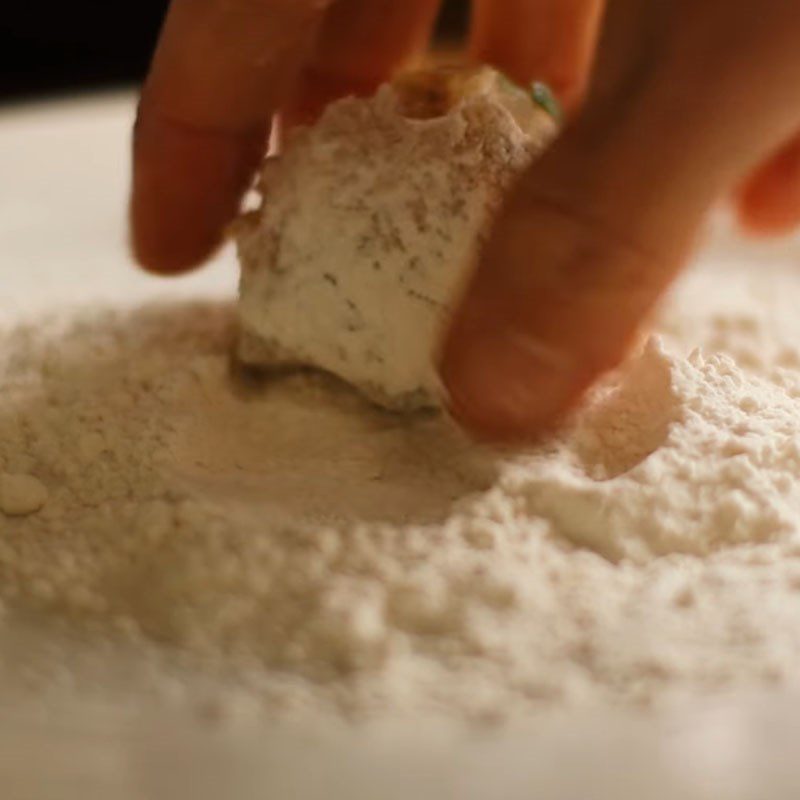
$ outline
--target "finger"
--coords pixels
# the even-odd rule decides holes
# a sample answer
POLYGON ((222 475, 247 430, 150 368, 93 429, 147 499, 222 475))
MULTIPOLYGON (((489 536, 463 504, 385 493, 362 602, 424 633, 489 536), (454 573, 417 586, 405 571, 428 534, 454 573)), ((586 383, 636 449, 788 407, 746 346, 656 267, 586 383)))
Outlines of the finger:
MULTIPOLYGON (((622 204, 616 212, 611 208, 595 216, 589 203, 577 197, 563 197, 532 181, 526 182, 513 197, 452 322, 442 352, 440 372, 448 394, 451 413, 470 432, 483 439, 504 442, 535 440, 561 420, 598 376, 616 366, 634 344, 641 319, 646 316, 684 259, 690 237, 677 229, 671 243, 672 254, 650 249, 626 226, 632 212, 622 204)), ((573 156, 560 149, 549 162, 554 172, 564 172, 573 156)))
POLYGON ((322 0, 173 0, 141 99, 135 131, 131 216, 133 247, 137 259, 147 268, 168 272, 184 270, 204 260, 220 242, 225 224, 236 214, 240 197, 264 148, 272 114, 289 95, 320 26, 326 3, 322 0))
POLYGON ((764 234, 779 234, 788 232, 800 225, 800 136, 796 136, 793 140, 754 172, 738 192, 737 205, 739 219, 744 228, 755 233, 764 234))
POLYGON ((349 95, 364 96, 372 94, 381 83, 390 78, 394 71, 427 47, 440 3, 436 0, 407 0, 401 4, 393 0, 339 0, 326 16, 313 58, 304 68, 298 92, 287 114, 289 124, 312 121, 327 104, 336 98, 349 95))
POLYGON ((594 51, 604 0, 474 0, 470 53, 472 58, 495 65, 519 83, 526 84, 535 79, 545 81, 568 109, 575 106, 584 92, 594 51))
POLYGON ((619 363, 635 340, 640 325, 683 265, 707 209, 762 154, 800 127, 800 109, 791 103, 800 74, 795 41, 800 32, 800 7, 775 1, 756 23, 748 12, 727 17, 700 14, 710 5, 662 0, 617 0, 615 14, 624 9, 624 25, 609 32, 606 41, 616 41, 614 53, 600 52, 598 94, 590 98, 587 110, 520 183, 507 202, 445 339, 440 368, 455 417, 478 436, 499 440, 533 440, 563 415, 601 373, 619 363), (689 18, 689 34, 675 34, 689 18), (619 34, 628 29, 631 38, 620 44, 619 34))

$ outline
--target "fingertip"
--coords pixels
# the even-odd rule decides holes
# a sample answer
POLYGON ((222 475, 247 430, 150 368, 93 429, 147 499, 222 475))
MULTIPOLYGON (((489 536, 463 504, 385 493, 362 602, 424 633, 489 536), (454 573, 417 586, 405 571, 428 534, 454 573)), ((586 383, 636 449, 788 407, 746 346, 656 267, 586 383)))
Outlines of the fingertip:
POLYGON ((756 235, 778 235, 790 232, 800 224, 800 138, 796 138, 753 173, 738 191, 735 200, 737 213, 740 224, 746 231, 756 235))
POLYGON ((446 391, 448 410, 455 420, 477 440, 501 444, 535 442, 556 426, 581 393, 580 379, 570 355, 542 342, 530 329, 516 326, 477 294, 472 293, 465 299, 448 332, 439 359, 439 372, 446 391))
POLYGON ((221 224, 208 219, 207 214, 195 215, 191 199, 177 197, 175 191, 171 191, 169 198, 154 185, 156 181, 145 179, 139 171, 134 177, 129 209, 130 237, 130 248, 136 263, 149 273, 164 275, 177 275, 198 267, 210 256, 221 242, 221 224))
POLYGON ((787 213, 787 209, 769 204, 765 204, 739 200, 736 205, 736 217, 739 227, 745 234, 755 237, 771 237, 789 234, 800 225, 800 212, 787 213))
POLYGON ((602 3, 597 0, 476 0, 474 5, 470 52, 472 58, 495 66, 521 85, 527 85, 533 80, 545 82, 557 97, 567 113, 572 114, 581 103, 585 94, 602 14, 602 3))
POLYGON ((747 233, 757 236, 774 236, 790 233, 800 225, 800 187, 788 187, 758 176, 739 191, 735 199, 735 206, 739 225, 747 233))
POLYGON ((264 149, 267 134, 260 130, 244 136, 192 128, 168 121, 145 118, 138 122, 135 133, 133 173, 129 215, 132 255, 145 270, 158 274, 179 274, 200 265, 214 253, 224 240, 226 227, 239 211, 240 201, 264 149))
POLYGON ((192 270, 210 258, 220 245, 220 237, 213 236, 199 237, 196 231, 187 232, 172 225, 165 226, 161 220, 146 213, 136 213, 135 208, 136 204, 132 201, 130 248, 134 259, 141 268, 148 272, 159 275, 178 275, 192 270))

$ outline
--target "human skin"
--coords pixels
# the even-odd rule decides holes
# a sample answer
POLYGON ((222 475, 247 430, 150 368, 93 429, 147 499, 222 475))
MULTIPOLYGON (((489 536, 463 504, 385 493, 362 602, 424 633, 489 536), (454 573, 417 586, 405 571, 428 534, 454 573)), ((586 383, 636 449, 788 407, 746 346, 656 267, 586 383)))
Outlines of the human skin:
MULTIPOLYGON (((793 0, 761 0, 756 11, 751 0, 608 0, 604 11, 602 0, 475 0, 469 55, 496 65, 520 83, 541 79, 553 86, 571 114, 566 131, 510 193, 441 347, 440 370, 455 418, 477 437, 504 442, 533 441, 567 413, 597 377, 622 361, 656 303, 686 262, 709 207, 731 192, 742 224, 755 233, 781 233, 800 223, 800 4, 793 0)), ((312 119, 327 101, 346 94, 367 94, 426 46, 438 8, 435 0, 173 0, 142 96, 135 133, 131 216, 133 251, 141 264, 152 271, 176 274, 200 264, 217 248, 262 155, 272 120, 279 111, 290 121, 312 119)))

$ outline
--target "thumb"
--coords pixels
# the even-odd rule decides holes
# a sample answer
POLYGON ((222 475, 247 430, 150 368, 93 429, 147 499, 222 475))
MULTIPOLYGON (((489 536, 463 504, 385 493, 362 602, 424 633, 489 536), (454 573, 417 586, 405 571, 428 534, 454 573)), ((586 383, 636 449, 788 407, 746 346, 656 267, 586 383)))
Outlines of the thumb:
POLYGON ((573 406, 597 377, 623 360, 642 323, 686 261, 707 209, 764 153, 786 138, 800 123, 800 110, 790 102, 800 75, 795 43, 800 32, 800 8, 795 4, 765 0, 760 21, 754 24, 749 2, 697 4, 688 0, 611 0, 594 88, 584 113, 522 180, 507 200, 444 341, 440 369, 455 418, 482 438, 511 441, 536 438, 573 406))

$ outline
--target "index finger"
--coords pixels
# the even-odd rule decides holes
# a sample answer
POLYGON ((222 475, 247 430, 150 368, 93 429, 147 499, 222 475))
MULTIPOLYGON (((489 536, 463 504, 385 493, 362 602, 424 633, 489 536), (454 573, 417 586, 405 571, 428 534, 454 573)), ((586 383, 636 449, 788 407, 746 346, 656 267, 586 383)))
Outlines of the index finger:
POLYGON ((264 150, 273 114, 291 93, 302 64, 313 45, 329 0, 173 0, 141 98, 134 136, 131 208, 132 245, 136 258, 146 268, 164 272, 184 271, 205 259, 220 243, 225 226, 235 214, 242 194, 264 150))

